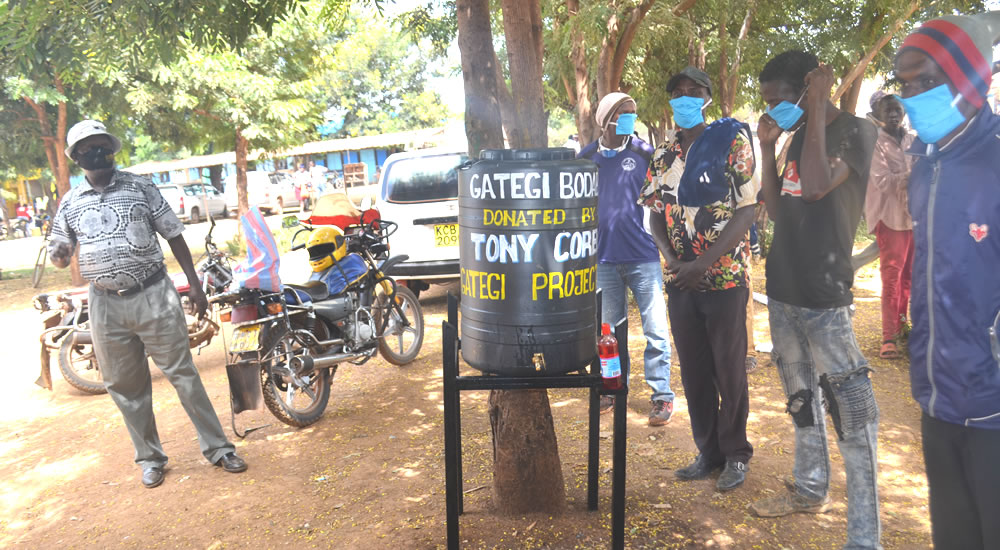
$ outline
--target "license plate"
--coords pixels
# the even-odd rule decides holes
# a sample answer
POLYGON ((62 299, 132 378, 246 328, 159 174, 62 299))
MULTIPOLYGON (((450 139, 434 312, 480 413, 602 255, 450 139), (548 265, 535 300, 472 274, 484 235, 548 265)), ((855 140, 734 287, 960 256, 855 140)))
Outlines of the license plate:
POLYGON ((232 340, 230 346, 231 353, 240 353, 254 351, 258 349, 258 340, 261 324, 242 327, 237 327, 234 331, 232 340))
POLYGON ((434 226, 434 241, 436 247, 445 247, 456 246, 458 243, 458 224, 439 224, 434 226))

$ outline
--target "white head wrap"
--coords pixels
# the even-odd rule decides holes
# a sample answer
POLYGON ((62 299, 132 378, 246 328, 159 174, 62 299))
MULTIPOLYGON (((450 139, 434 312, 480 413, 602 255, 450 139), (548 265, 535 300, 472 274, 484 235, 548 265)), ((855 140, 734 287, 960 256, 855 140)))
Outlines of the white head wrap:
POLYGON ((611 118, 621 104, 628 102, 635 104, 635 100, 627 94, 620 92, 612 92, 603 97, 600 101, 596 110, 596 114, 595 118, 598 125, 602 131, 605 130, 611 118))

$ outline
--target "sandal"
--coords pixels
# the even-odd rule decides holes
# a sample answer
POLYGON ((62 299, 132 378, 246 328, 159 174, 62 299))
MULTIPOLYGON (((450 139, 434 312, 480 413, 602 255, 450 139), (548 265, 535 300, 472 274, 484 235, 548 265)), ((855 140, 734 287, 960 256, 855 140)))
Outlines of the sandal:
POLYGON ((890 340, 883 343, 879 354, 880 358, 890 360, 899 358, 900 354, 896 347, 895 343, 890 340))

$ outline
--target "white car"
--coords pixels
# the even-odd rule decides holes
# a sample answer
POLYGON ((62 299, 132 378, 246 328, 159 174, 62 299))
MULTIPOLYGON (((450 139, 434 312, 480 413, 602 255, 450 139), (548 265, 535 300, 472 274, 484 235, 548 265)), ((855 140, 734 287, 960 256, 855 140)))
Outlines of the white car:
POLYGON ((161 194, 181 221, 186 221, 197 224, 209 214, 215 217, 228 218, 228 208, 223 196, 211 184, 195 183, 160 184, 158 187, 161 194))
MULTIPOLYGON (((296 197, 293 179, 289 174, 282 172, 269 173, 264 171, 247 171, 247 194, 249 207, 258 206, 263 212, 280 214, 286 207, 299 207, 299 201, 296 197)), ((236 186, 236 174, 230 174, 224 181, 225 201, 229 209, 235 212, 238 210, 238 198, 236 186)))
POLYGON ((459 277, 458 214, 458 191, 457 168, 468 160, 465 152, 434 150, 419 150, 390 155, 383 164, 374 206, 379 210, 381 218, 398 224, 398 229, 389 237, 391 254, 407 254, 409 259, 393 268, 391 275, 394 279, 406 281, 408 287, 416 293, 427 288, 429 282, 441 282, 459 277))

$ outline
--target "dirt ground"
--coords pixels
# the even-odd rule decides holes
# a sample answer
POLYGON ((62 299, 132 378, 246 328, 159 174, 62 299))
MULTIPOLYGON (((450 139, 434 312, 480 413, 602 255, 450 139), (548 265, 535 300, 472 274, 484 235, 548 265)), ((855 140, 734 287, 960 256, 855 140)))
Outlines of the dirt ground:
MULTIPOLYGON (((108 397, 80 395, 54 372, 55 388, 50 392, 32 384, 38 375, 37 314, 28 304, 33 292, 20 280, 0 282, 0 328, 5 344, 4 384, 0 389, 0 548, 339 548, 443 548, 445 544, 441 331, 447 291, 457 292, 457 285, 436 286, 421 296, 427 329, 419 360, 401 369, 376 358, 363 366, 343 366, 335 376, 330 406, 321 422, 300 431, 280 423, 265 411, 244 413, 237 420, 240 428, 267 425, 242 440, 232 436, 238 451, 250 464, 248 472, 234 476, 208 464, 199 451, 194 431, 165 378, 154 368, 154 400, 160 434, 170 458, 165 484, 153 490, 144 489, 120 415, 108 397)), ((676 358, 671 383, 677 393, 674 420, 664 428, 646 426, 650 391, 642 379, 639 321, 633 309, 631 319, 632 393, 629 400, 626 539, 628 548, 838 549, 846 538, 844 472, 831 429, 833 510, 822 515, 760 520, 748 512, 747 504, 781 490, 781 477, 791 473, 793 458, 792 430, 777 372, 762 352, 760 368, 750 376, 751 406, 749 433, 756 450, 745 487, 722 495, 715 490, 714 481, 676 482, 672 470, 687 464, 695 454, 676 358)), ((461 519, 462 548, 607 548, 610 544, 610 415, 602 417, 600 512, 586 512, 586 391, 558 390, 550 393, 570 507, 564 516, 497 517, 491 513, 491 454, 485 392, 463 392, 465 514, 461 519)), ((887 362, 877 358, 879 339, 878 270, 869 265, 857 280, 855 329, 863 350, 877 372, 873 377, 881 414, 879 441, 881 511, 886 549, 930 547, 926 487, 919 438, 919 409, 911 399, 905 361, 887 362)), ((195 359, 216 410, 231 435, 222 341, 218 338, 195 359)), ((758 342, 768 342, 766 307, 757 305, 754 327, 758 342)), ((51 287, 66 283, 56 276, 46 283, 51 287)))

